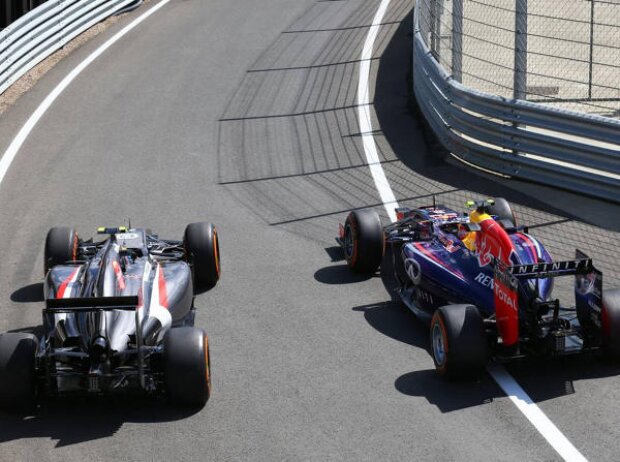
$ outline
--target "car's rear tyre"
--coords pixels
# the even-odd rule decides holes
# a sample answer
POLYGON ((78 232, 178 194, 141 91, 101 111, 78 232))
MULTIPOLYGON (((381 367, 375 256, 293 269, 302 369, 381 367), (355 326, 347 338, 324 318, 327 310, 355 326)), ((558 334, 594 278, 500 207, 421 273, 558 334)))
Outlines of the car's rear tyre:
POLYGON ((497 216, 499 220, 509 221, 513 227, 517 225, 516 217, 508 201, 503 198, 499 197, 494 199, 495 204, 488 207, 488 214, 497 216))
POLYGON ((345 258, 349 267, 356 272, 364 274, 374 274, 379 267, 382 261, 384 253, 384 233, 379 216, 375 210, 371 209, 364 209, 350 212, 345 222, 343 243, 345 258))
POLYGON ((194 287, 199 290, 206 290, 215 286, 219 279, 221 271, 221 265, 219 249, 219 240, 217 230, 212 224, 204 222, 190 224, 186 227, 184 241, 188 261, 192 266, 194 287))
POLYGON ((472 305, 449 305, 438 308, 432 317, 430 338, 431 342, 431 351, 437 372, 444 377, 451 379, 477 378, 483 370, 488 360, 488 346, 482 317, 478 309, 472 305))
POLYGON ((45 241, 44 262, 44 270, 45 274, 54 266, 78 259, 79 239, 76 229, 64 227, 54 227, 49 230, 45 241))
POLYGON ((180 327, 170 329, 165 336, 163 344, 163 361, 165 388, 172 402, 176 404, 191 406, 203 406, 209 399, 211 392, 210 356, 208 338, 203 330, 195 327, 180 327))
POLYGON ((26 411, 34 407, 36 403, 36 371, 35 366, 38 343, 36 336, 26 333, 5 333, 0 336, 0 407, 12 411, 26 411))
POLYGON ((607 356, 614 359, 620 359, 620 289, 604 290, 603 297, 602 324, 602 338, 604 351, 607 356))

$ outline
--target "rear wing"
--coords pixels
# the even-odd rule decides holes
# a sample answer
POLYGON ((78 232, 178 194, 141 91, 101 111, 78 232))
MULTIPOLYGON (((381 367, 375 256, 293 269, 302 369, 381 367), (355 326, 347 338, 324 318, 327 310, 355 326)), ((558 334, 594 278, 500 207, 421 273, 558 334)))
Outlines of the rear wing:
POLYGON ((577 249, 575 260, 561 261, 556 262, 509 266, 496 259, 494 263, 494 286, 495 306, 498 329, 505 344, 510 345, 518 342, 519 316, 519 302, 518 297, 520 280, 534 280, 567 276, 574 276, 575 308, 580 324, 585 327, 594 325, 600 328, 602 324, 602 306, 603 276, 601 272, 594 267, 592 259, 577 249))
POLYGON ((139 304, 139 298, 136 296, 118 296, 114 297, 105 297, 75 298, 47 299, 44 311, 48 313, 59 313, 105 311, 119 310, 130 311, 135 311, 139 304))
POLYGON ((591 258, 577 250, 575 260, 560 261, 548 263, 542 263, 519 265, 508 267, 510 274, 519 279, 524 279, 545 278, 578 275, 583 275, 591 273, 595 270, 591 258))

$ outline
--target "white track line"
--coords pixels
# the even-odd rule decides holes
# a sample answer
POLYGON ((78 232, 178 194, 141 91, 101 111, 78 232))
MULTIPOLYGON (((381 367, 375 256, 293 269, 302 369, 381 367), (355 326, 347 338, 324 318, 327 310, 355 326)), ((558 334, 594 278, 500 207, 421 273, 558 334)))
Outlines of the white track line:
POLYGON ((391 187, 387 179, 379 158, 377 148, 372 130, 372 124, 370 108, 370 91, 369 87, 371 63, 374 45, 381 24, 391 0, 383 0, 374 18, 366 39, 363 49, 361 59, 358 89, 358 116, 363 145, 367 161, 376 186, 387 213, 391 221, 396 221, 395 209, 398 205, 391 187))
POLYGON ((0 160, 0 184, 1 184, 9 168, 17 154, 31 132, 39 121, 58 97, 72 82, 76 77, 109 48, 134 28, 172 0, 162 0, 157 4, 123 28, 98 48, 67 75, 42 102, 20 130, 0 160))
MULTIPOLYGON (((399 206, 380 162, 374 137, 370 111, 369 89, 371 61, 375 42, 379 29, 391 0, 382 0, 369 31, 362 51, 358 91, 358 109, 360 129, 362 135, 364 151, 377 189, 387 213, 392 221, 396 220, 394 208, 399 206)), ((577 450, 533 401, 514 379, 502 366, 494 365, 488 368, 489 373, 515 405, 556 451, 562 457, 568 461, 586 461, 585 457, 577 450)))
POLYGON ((492 365, 487 368, 489 373, 519 410, 525 415, 554 449, 567 461, 586 461, 586 459, 559 430, 543 412, 540 408, 535 405, 531 399, 515 380, 502 366, 496 365, 492 365))

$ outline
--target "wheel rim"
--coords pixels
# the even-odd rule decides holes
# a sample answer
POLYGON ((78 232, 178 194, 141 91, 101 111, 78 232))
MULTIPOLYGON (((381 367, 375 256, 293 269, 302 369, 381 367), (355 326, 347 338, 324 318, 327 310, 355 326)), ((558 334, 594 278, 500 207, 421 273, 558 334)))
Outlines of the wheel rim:
POLYGON ((345 228, 344 245, 344 249, 346 258, 349 259, 352 257, 354 248, 353 235, 351 228, 348 224, 345 228))
POLYGON ((439 366, 443 366, 445 362, 446 356, 444 341, 443 335, 441 327, 437 321, 433 326, 432 337, 432 342, 433 354, 436 361, 439 366))

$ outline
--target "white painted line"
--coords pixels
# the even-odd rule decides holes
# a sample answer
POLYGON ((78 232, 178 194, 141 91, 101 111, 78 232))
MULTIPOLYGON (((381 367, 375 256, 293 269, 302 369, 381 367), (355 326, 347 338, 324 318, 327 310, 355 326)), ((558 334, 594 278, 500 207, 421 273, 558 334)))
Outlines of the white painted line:
POLYGON ((587 460, 570 442, 531 399, 510 374, 500 365, 494 365, 487 368, 489 373, 519 410, 522 412, 548 442, 564 460, 574 462, 583 461, 587 460))
POLYGON ((396 221, 396 214, 394 209, 398 206, 396 199, 388 181, 379 159, 376 142, 372 133, 373 129, 370 110, 370 92, 369 86, 372 55, 375 41, 381 24, 391 0, 383 0, 374 18, 365 41, 361 57, 358 90, 358 115, 364 150, 369 167, 376 186, 387 213, 391 221, 396 221))
POLYGON ((162 0, 157 4, 123 28, 98 48, 67 75, 42 102, 20 130, 0 160, 0 184, 1 184, 9 168, 17 154, 31 132, 39 121, 58 97, 72 82, 76 77, 109 48, 134 28, 172 0, 162 0))
MULTIPOLYGON (((376 186, 384 206, 391 220, 395 222, 396 218, 394 209, 398 204, 378 157, 377 147, 374 138, 370 111, 369 88, 371 60, 375 42, 379 29, 391 0, 382 0, 369 31, 362 51, 358 92, 358 107, 360 130, 362 134, 364 151, 376 186)), ((537 430, 558 453, 564 459, 571 462, 586 461, 585 457, 576 449, 508 373, 503 367, 495 365, 488 368, 489 373, 515 405, 537 430)))

